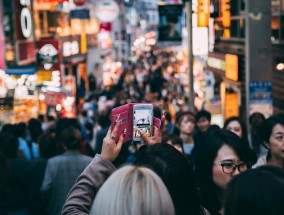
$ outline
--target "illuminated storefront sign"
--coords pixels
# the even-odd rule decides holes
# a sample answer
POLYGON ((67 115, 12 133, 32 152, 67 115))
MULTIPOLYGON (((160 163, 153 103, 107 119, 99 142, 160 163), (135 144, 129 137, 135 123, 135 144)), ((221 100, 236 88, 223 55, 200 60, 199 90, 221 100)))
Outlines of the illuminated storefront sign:
POLYGON ((16 60, 19 66, 20 65, 26 65, 34 62, 35 60, 35 49, 33 33, 33 25, 31 7, 30 0, 14 0, 14 7, 15 33, 15 40, 16 60))
POLYGON ((229 29, 231 25, 231 0, 221 0, 221 10, 222 20, 222 24, 225 29, 224 30, 223 37, 228 38, 230 37, 230 29, 229 29))
POLYGON ((226 78, 230 79, 234 81, 238 81, 238 57, 237 55, 227 54, 225 56, 226 65, 226 69, 225 74, 226 78))
POLYGON ((71 41, 73 42, 66 41, 68 42, 64 42, 63 45, 63 56, 65 57, 69 57, 73 55, 79 54, 80 50, 79 48, 79 44, 78 41, 71 41))
POLYGON ((112 48, 112 41, 111 37, 110 32, 102 30, 102 32, 101 30, 98 34, 98 38, 99 46, 101 49, 105 49, 112 48))
POLYGON ((222 54, 222 58, 220 58, 216 56, 209 56, 207 62, 208 67, 210 67, 214 69, 220 70, 221 72, 225 72, 226 66, 225 59, 223 59, 224 57, 222 54))
POLYGON ((115 20, 118 17, 119 13, 119 7, 117 3, 115 1, 111 0, 105 0, 98 2, 96 6, 96 15, 100 21, 105 22, 111 22, 115 20))
POLYGON ((198 11, 197 15, 198 23, 198 27, 208 27, 209 23, 210 13, 210 0, 198 0, 198 11))
POLYGON ((236 55, 230 54, 226 54, 212 53, 210 52, 208 56, 207 64, 208 68, 209 69, 216 73, 229 79, 234 81, 238 81, 239 77, 238 76, 238 69, 239 71, 238 62, 238 56, 236 55))
POLYGON ((60 66, 59 65, 59 41, 55 40, 47 40, 45 41, 39 41, 38 44, 37 42, 39 51, 37 57, 38 67, 39 69, 50 70, 58 70, 60 66))

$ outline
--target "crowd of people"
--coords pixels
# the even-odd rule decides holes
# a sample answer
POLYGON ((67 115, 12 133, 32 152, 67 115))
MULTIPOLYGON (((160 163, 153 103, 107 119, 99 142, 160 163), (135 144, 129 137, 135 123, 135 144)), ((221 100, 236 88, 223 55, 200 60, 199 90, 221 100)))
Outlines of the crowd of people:
POLYGON ((261 113, 255 113, 250 116, 250 126, 249 130, 238 116, 226 119, 223 128, 211 124, 211 113, 205 110, 192 112, 186 109, 185 103, 186 97, 181 97, 183 90, 177 83, 177 77, 173 71, 177 64, 172 53, 162 53, 159 55, 141 56, 136 65, 132 65, 124 71, 120 79, 114 86, 108 86, 103 89, 97 88, 79 106, 79 118, 55 118, 51 116, 30 119, 28 123, 5 124, 0 127, 0 215, 54 215, 89 214, 93 215, 128 214, 203 215, 284 214, 284 117, 279 114, 266 119, 261 113), (154 116, 161 119, 161 128, 156 128, 153 136, 149 137, 141 131, 142 141, 124 141, 124 136, 116 137, 121 121, 117 122, 111 131, 110 126, 110 111, 114 108, 130 102, 150 102, 154 104, 154 116))

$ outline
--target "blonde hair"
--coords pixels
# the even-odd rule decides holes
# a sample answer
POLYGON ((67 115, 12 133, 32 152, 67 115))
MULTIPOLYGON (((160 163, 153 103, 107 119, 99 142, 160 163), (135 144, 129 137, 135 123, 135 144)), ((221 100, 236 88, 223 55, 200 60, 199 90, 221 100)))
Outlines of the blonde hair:
POLYGON ((172 200, 168 191, 164 184, 157 174, 151 170, 144 167, 127 166, 118 170, 113 174, 109 178, 103 185, 99 191, 95 199, 91 210, 90 215, 134 215, 144 215, 142 214, 151 215, 173 215, 175 214, 172 200))

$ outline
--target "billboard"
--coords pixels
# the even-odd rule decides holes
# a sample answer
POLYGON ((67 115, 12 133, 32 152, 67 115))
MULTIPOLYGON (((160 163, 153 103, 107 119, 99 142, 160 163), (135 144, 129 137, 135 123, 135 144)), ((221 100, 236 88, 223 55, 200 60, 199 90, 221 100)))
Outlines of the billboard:
POLYGON ((249 103, 250 113, 251 114, 255 112, 260 112, 266 116, 264 117, 268 117, 273 114, 273 109, 272 90, 272 84, 273 83, 264 81, 262 82, 250 82, 249 87, 250 96, 249 99, 250 105, 249 103))
POLYGON ((164 42, 170 41, 174 41, 181 42, 182 38, 182 25, 181 18, 183 7, 182 5, 178 4, 170 4, 166 5, 159 5, 159 22, 158 33, 159 33, 158 37, 158 41, 166 41, 164 42))

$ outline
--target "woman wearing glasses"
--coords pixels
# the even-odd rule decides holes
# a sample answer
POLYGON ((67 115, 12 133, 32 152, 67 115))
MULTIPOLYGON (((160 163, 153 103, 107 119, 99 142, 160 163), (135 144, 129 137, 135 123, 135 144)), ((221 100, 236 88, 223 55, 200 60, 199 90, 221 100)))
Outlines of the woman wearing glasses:
POLYGON ((202 204, 212 215, 217 215, 224 214, 223 207, 224 209, 224 193, 226 189, 228 184, 234 176, 246 171, 250 166, 247 160, 245 149, 240 139, 237 135, 232 132, 225 130, 220 129, 209 134, 203 156, 204 157, 200 170, 197 172, 202 204))
POLYGON ((264 165, 270 165, 275 166, 279 168, 284 169, 284 117, 279 115, 277 116, 272 116, 265 120, 262 126, 262 137, 264 145, 268 150, 268 151, 267 155, 260 157, 257 162, 253 167, 254 168, 264 165))

